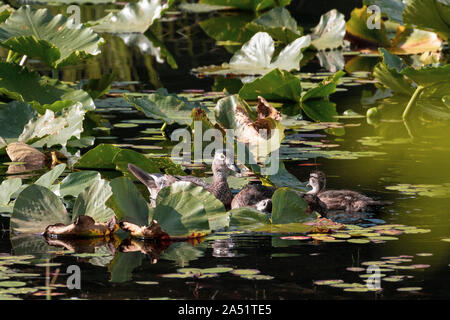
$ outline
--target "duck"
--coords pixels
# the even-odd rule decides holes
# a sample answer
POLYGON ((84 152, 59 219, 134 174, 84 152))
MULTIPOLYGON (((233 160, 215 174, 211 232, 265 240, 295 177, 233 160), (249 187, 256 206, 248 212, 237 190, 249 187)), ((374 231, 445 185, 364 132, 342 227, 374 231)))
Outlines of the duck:
MULTIPOLYGON (((240 191, 233 199, 231 203, 231 209, 234 209, 244 207, 249 207, 265 213, 270 214, 272 210, 272 201, 271 199, 274 193, 278 189, 275 187, 266 186, 259 184, 249 184, 240 191)), ((307 203, 306 213, 317 212, 326 218, 327 212, 327 206, 316 196, 312 194, 303 193, 299 193, 307 203)))
POLYGON ((315 171, 310 174, 308 186, 313 189, 306 193, 318 197, 326 206, 329 211, 334 210, 343 210, 347 212, 352 212, 373 211, 383 205, 385 203, 373 199, 367 196, 352 190, 325 190, 326 184, 326 177, 324 173, 320 171, 315 171))
POLYGON ((174 183, 180 181, 185 181, 193 183, 205 189, 213 194, 216 198, 222 202, 227 210, 230 209, 233 196, 227 181, 227 177, 233 172, 239 173, 241 172, 239 168, 235 163, 233 153, 226 149, 218 149, 215 153, 212 163, 213 180, 211 184, 207 183, 199 177, 191 176, 172 175, 156 173, 149 173, 130 163, 128 165, 128 170, 140 181, 148 188, 150 195, 150 203, 152 207, 156 207, 156 199, 158 194, 161 189, 174 183))

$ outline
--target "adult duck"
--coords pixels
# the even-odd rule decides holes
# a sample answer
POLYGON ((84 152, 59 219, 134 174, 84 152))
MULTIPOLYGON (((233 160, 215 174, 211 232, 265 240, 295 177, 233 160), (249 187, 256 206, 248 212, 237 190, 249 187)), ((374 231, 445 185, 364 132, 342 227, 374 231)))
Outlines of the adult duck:
POLYGON ((385 204, 381 201, 377 201, 369 197, 355 191, 349 190, 325 190, 326 184, 326 177, 324 173, 320 171, 317 171, 310 174, 309 182, 308 186, 312 187, 312 190, 307 193, 318 197, 326 205, 328 210, 344 210, 348 212, 372 211, 385 204))
MULTIPOLYGON (((272 209, 272 203, 271 199, 277 188, 274 187, 264 186, 260 184, 250 184, 243 188, 233 199, 231 203, 231 209, 243 207, 248 207, 271 214, 272 209)), ((306 213, 311 213, 315 211, 323 216, 327 216, 327 207, 316 195, 301 193, 299 193, 307 203, 306 213)))
POLYGON ((192 176, 171 175, 156 173, 148 173, 133 164, 128 164, 128 170, 147 187, 150 193, 150 202, 153 207, 156 205, 156 198, 159 192, 162 188, 170 185, 178 181, 188 181, 204 188, 213 194, 216 198, 222 202, 227 210, 230 209, 232 198, 232 193, 226 179, 233 172, 240 173, 240 170, 235 163, 234 158, 232 153, 226 150, 216 150, 212 164, 213 180, 210 185, 200 178, 192 176))

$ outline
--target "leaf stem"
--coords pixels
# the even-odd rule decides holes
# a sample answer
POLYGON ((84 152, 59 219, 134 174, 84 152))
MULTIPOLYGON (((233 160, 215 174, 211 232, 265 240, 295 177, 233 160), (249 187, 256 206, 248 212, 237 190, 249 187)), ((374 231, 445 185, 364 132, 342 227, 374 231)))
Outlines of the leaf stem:
POLYGON ((52 69, 52 77, 53 79, 57 79, 59 78, 59 74, 57 69, 53 69, 52 67, 51 71, 52 69))
POLYGON ((417 100, 424 89, 424 87, 422 86, 418 86, 408 103, 404 111, 402 116, 403 120, 407 119, 407 117, 411 114, 411 110, 412 110, 417 100))

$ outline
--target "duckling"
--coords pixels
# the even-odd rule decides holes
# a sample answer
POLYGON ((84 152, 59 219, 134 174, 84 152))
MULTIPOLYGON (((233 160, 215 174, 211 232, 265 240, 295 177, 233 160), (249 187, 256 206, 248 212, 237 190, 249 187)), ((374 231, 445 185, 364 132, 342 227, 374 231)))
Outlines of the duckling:
MULTIPOLYGON (((250 207, 263 212, 271 214, 272 209, 272 203, 271 199, 273 195, 277 188, 273 187, 264 186, 260 184, 250 184, 241 190, 233 199, 231 206, 232 209, 243 207, 250 207)), ((299 193, 303 198, 307 202, 308 206, 306 210, 307 213, 312 213, 314 210, 323 216, 327 216, 327 207, 317 196, 310 194, 299 193)))
POLYGON ((200 178, 192 176, 171 175, 155 173, 151 174, 144 171, 138 167, 132 164, 128 164, 128 170, 139 179, 148 189, 150 193, 150 203, 154 208, 156 204, 156 198, 159 192, 162 188, 170 185, 178 181, 188 181, 202 187, 212 193, 216 198, 222 202, 227 210, 230 209, 232 198, 232 193, 226 179, 233 172, 240 173, 240 170, 235 163, 231 151, 221 149, 216 151, 212 164, 213 180, 210 185, 200 178))
POLYGON ((347 190, 325 190, 326 182, 326 177, 324 173, 320 171, 317 171, 310 174, 309 185, 313 189, 306 194, 317 196, 326 205, 328 210, 344 210, 347 212, 370 211, 384 204, 383 202, 374 200, 373 199, 355 191, 347 190))
POLYGON ((249 184, 240 191, 233 199, 231 203, 231 209, 234 209, 244 207, 249 207, 263 212, 270 213, 272 209, 271 199, 276 189, 277 188, 272 187, 264 186, 260 184, 249 184))

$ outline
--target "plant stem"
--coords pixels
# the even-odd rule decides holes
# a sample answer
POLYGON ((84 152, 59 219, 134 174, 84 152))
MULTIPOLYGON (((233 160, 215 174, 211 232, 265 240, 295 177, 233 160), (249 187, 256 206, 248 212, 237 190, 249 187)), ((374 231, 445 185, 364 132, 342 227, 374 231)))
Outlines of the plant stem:
POLYGON ((10 58, 12 54, 12 51, 10 50, 9 49, 8 54, 6 60, 6 62, 9 62, 10 58))
POLYGON ((58 79, 58 77, 59 75, 57 70, 52 68, 52 78, 54 79, 58 79))
POLYGON ((418 86, 411 98, 406 107, 404 111, 402 117, 404 121, 409 115, 410 115, 411 111, 420 95, 424 89, 424 87, 422 86, 418 86))

